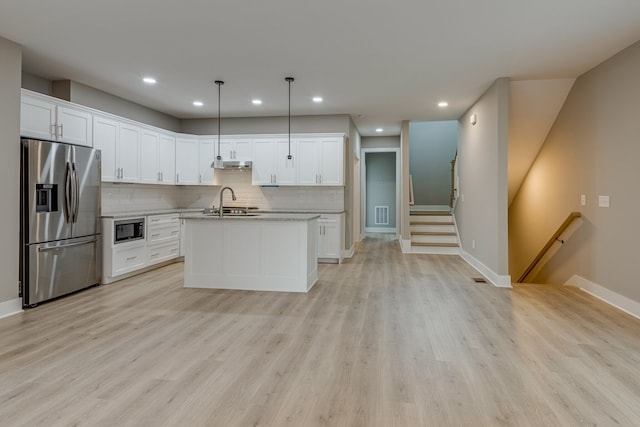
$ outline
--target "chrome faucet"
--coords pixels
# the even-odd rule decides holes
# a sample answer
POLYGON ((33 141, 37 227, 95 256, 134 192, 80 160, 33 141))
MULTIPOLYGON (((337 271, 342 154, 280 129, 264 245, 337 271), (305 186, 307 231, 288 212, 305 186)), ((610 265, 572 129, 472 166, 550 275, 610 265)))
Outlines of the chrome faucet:
POLYGON ((232 188, 228 187, 224 187, 220 192, 219 214, 219 217, 223 217, 223 194, 226 189, 230 190, 232 195, 232 200, 235 201, 236 199, 235 193, 234 192, 232 188))

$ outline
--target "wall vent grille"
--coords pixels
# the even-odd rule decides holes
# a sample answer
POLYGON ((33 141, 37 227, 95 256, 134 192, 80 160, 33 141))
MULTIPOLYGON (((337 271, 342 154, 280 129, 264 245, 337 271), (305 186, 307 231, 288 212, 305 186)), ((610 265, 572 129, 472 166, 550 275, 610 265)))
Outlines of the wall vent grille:
POLYGON ((388 225, 389 223, 389 206, 375 206, 375 225, 388 225))

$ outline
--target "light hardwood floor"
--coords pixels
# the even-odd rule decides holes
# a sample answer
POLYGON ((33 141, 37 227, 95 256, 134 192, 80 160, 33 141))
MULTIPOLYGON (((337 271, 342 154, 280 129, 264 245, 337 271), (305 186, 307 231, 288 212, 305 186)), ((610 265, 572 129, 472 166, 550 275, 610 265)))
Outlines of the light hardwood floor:
POLYGON ((527 285, 508 290, 470 280, 479 274, 456 256, 402 255, 397 242, 375 235, 358 245, 355 257, 341 265, 321 265, 318 282, 309 294, 293 294, 195 289, 182 289, 182 264, 174 264, 121 282, 90 289, 0 321, 0 426, 497 426, 640 425, 640 322, 573 288, 527 285))

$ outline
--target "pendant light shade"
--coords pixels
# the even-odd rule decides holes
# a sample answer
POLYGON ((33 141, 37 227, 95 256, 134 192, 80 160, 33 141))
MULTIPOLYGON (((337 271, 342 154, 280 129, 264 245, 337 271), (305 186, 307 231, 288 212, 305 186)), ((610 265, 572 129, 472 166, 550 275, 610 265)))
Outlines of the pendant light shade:
POLYGON ((292 77, 286 77, 285 80, 288 84, 288 140, 288 151, 287 160, 292 160, 293 158, 291 154, 291 84, 294 80, 294 78, 292 77))
POLYGON ((217 154, 217 155, 214 161, 211 165, 212 168, 223 168, 223 160, 221 154, 220 148, 221 122, 221 86, 225 82, 217 79, 214 83, 218 86, 218 122, 217 120, 218 128, 217 154))

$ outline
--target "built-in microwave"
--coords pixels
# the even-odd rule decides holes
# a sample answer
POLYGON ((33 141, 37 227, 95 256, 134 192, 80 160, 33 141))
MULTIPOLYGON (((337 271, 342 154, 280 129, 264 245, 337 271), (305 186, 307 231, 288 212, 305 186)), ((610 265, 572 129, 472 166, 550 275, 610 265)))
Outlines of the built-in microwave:
POLYGON ((144 239, 145 237, 145 218, 136 218, 134 219, 126 219, 114 221, 114 242, 115 244, 144 239))

